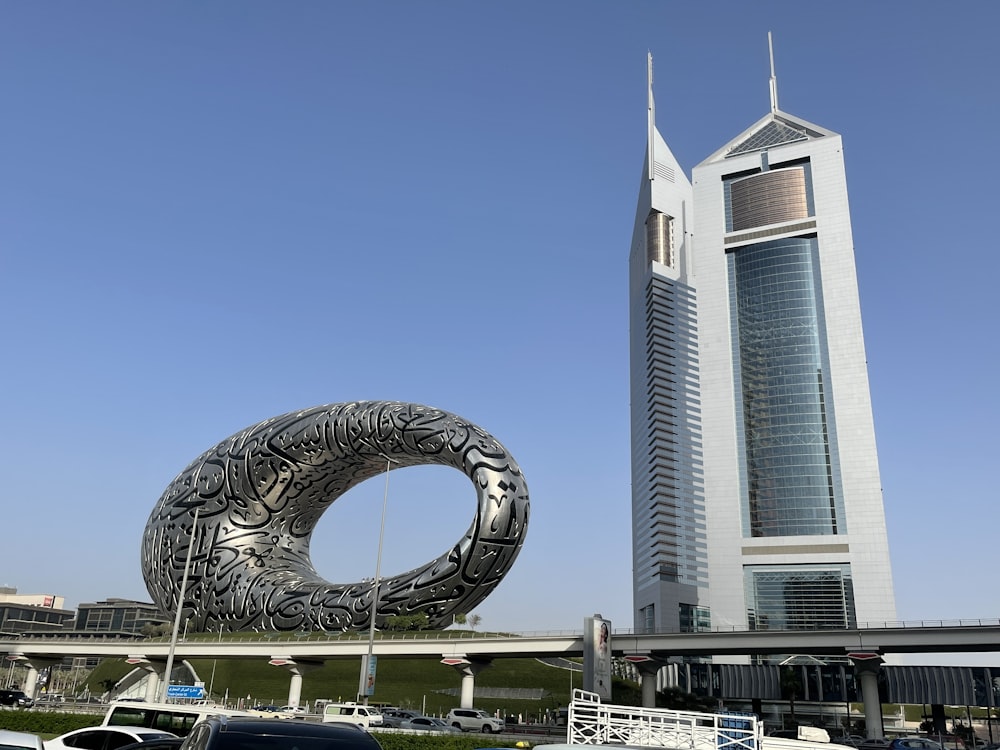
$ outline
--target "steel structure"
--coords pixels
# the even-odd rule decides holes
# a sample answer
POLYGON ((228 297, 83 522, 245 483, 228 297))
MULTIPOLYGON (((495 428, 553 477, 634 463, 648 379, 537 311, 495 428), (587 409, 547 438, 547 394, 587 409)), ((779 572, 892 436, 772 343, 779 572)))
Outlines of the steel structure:
POLYGON ((219 624, 230 630, 323 631, 361 630, 392 615, 426 614, 432 627, 447 626, 455 614, 468 612, 489 595, 511 567, 523 543, 529 516, 528 488, 515 461, 499 441, 474 424, 448 412, 412 403, 370 401, 326 405, 274 417, 236 433, 197 458, 169 484, 149 518, 142 543, 142 573, 151 597, 164 612, 189 611, 191 627, 200 631, 219 624), (380 580, 377 593, 371 582, 331 583, 320 577, 310 561, 309 542, 321 515, 349 489, 390 469, 428 464, 451 466, 467 475, 475 487, 477 506, 470 530, 441 556, 413 570, 380 580), (191 570, 183 602, 178 602, 189 549, 191 570), (195 509, 200 513, 196 530, 193 525, 195 509))

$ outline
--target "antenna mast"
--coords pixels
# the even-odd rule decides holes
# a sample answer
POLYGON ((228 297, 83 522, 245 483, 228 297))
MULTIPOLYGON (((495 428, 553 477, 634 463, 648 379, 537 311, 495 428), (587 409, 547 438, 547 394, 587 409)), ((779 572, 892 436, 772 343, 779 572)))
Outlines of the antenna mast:
POLYGON ((648 131, 647 138, 647 156, 648 178, 651 182, 654 178, 654 146, 655 124, 655 107, 653 95, 653 61, 651 52, 647 52, 647 72, 648 100, 647 127, 648 131))
POLYGON ((768 33, 768 40, 770 63, 770 78, 769 83, 771 112, 773 113, 778 111, 777 84, 776 80, 774 59, 772 39, 772 35, 770 31, 768 33))

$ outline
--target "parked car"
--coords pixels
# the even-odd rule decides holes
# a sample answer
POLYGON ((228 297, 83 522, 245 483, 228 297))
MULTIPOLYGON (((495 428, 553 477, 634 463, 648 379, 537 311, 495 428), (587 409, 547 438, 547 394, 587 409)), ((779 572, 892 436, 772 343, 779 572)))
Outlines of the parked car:
POLYGON ((380 745, 368 732, 354 724, 299 721, 287 721, 254 717, 212 716, 195 726, 181 745, 181 750, 270 750, 284 747, 299 750, 382 750, 380 745))
POLYGON ((381 711, 383 719, 382 727, 400 728, 401 722, 418 717, 422 715, 419 711, 415 711, 406 709, 388 708, 381 711))
POLYGON ((44 750, 67 750, 72 747, 81 750, 119 750, 128 745, 170 738, 176 739, 176 735, 162 730, 127 726, 102 725, 95 727, 87 727, 70 731, 44 742, 44 750))
POLYGON ((935 742, 942 746, 945 750, 966 750, 966 741, 961 737, 957 735, 941 734, 921 734, 920 738, 935 742))
POLYGON ((913 736, 914 737, 902 737, 891 740, 888 746, 888 750, 944 750, 942 744, 926 738, 913 736))
POLYGON ((40 737, 34 734, 4 730, 0 730, 0 748, 4 748, 7 750, 43 750, 43 743, 40 737))
POLYGON ((31 708, 34 704, 34 700, 28 696, 23 691, 17 690, 0 690, 0 706, 5 706, 15 708, 31 708))
POLYGON ((454 708, 447 714, 445 721, 450 725, 464 731, 476 731, 484 733, 500 732, 504 730, 505 724, 503 720, 491 716, 482 710, 469 708, 454 708))
POLYGON ((460 734, 462 730, 448 723, 442 719, 434 717, 422 716, 417 716, 404 720, 400 725, 400 729, 449 733, 460 734))
POLYGON ((285 705, 278 708, 278 712, 281 713, 299 715, 305 715, 307 712, 304 707, 298 706, 285 705))

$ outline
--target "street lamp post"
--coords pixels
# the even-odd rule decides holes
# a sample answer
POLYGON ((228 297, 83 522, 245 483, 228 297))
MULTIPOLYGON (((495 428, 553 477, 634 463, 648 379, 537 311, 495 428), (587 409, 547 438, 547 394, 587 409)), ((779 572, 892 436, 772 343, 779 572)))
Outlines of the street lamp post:
MULTIPOLYGON (((209 700, 213 699, 212 698, 212 693, 214 686, 215 672, 216 674, 217 659, 213 659, 213 663, 209 687, 208 696, 209 700)), ((219 642, 220 644, 222 639, 223 627, 221 621, 219 623, 219 642)))
POLYGON ((170 683, 179 631, 191 560, 196 540, 198 519, 200 507, 194 510, 191 534, 188 551, 183 572, 181 586, 179 591, 170 645, 165 670, 161 698, 161 702, 167 702, 170 683))
POLYGON ((386 456, 386 476, 377 554, 370 619, 367 655, 361 666, 358 694, 363 703, 367 706, 369 697, 368 686, 369 675, 374 675, 373 664, 373 651, 376 616, 379 598, 380 571, 387 504, 389 476, 392 460, 386 456))

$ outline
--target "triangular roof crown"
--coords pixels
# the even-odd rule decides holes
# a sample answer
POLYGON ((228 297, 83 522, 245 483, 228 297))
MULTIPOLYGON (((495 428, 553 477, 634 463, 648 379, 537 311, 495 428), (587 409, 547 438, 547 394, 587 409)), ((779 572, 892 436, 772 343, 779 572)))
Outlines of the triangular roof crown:
POLYGON ((763 117, 706 159, 702 163, 716 162, 727 158, 797 142, 838 135, 839 134, 778 110, 774 110, 763 117))

